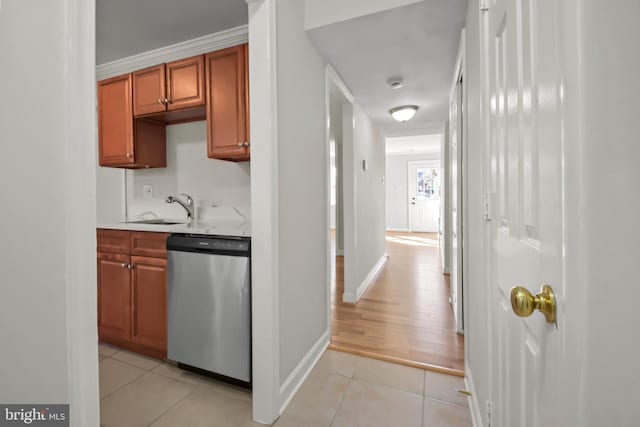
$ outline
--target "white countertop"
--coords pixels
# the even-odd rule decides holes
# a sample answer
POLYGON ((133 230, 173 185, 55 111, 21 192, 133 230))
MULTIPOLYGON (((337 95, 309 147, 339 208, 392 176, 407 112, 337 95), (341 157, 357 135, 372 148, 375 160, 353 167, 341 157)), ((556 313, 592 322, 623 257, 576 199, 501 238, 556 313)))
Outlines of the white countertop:
MULTIPOLYGON (((97 223, 97 228, 104 229, 110 229, 134 231, 161 232, 172 233, 181 233, 228 236, 251 237, 250 224, 247 222, 212 220, 202 220, 170 225, 156 224, 145 224, 126 222, 102 223, 97 223)), ((180 222, 185 220, 178 220, 175 222, 180 222)), ((170 218, 165 220, 172 221, 170 218)), ((138 219, 132 219, 133 222, 138 219)))

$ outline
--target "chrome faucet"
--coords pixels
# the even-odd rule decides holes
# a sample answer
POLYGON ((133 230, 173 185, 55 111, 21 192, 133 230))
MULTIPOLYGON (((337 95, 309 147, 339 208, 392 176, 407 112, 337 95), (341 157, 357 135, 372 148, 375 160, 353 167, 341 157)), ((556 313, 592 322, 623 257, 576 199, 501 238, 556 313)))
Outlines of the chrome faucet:
POLYGON ((194 201, 192 197, 184 193, 180 193, 186 198, 186 202, 183 202, 180 198, 172 196, 168 196, 165 200, 166 203, 177 203, 184 208, 187 212, 187 218, 190 222, 193 218, 194 214, 194 201))

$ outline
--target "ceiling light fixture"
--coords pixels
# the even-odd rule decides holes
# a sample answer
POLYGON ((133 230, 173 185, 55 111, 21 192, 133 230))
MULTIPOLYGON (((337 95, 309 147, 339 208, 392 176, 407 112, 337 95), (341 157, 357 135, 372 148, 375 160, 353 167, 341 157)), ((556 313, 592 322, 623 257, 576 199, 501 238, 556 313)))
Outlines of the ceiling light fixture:
POLYGON ((413 118, 416 113, 419 107, 415 105, 407 105, 405 106, 400 106, 389 110, 389 112, 393 118, 397 121, 401 122, 405 122, 413 118))

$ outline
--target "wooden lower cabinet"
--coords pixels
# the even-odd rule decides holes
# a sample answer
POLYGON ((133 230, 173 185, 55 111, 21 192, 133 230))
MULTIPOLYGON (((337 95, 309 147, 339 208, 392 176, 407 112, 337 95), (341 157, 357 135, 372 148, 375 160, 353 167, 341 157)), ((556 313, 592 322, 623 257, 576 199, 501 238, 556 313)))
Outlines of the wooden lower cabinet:
POLYGON ((139 257, 133 256, 132 261, 131 291, 132 305, 132 342, 144 346, 160 350, 166 353, 167 339, 167 263, 166 259, 139 257))
POLYGON ((166 249, 160 250, 165 247, 168 234, 106 230, 98 230, 97 280, 98 286, 98 331, 100 340, 149 356, 162 359, 166 358, 167 344, 167 270, 166 249), (116 238, 129 241, 130 245, 105 245, 100 243, 116 238), (145 254, 152 254, 155 256, 138 256, 141 252, 145 254), (106 252, 105 248, 112 251, 121 253, 106 252))
POLYGON ((131 300, 130 271, 128 267, 130 262, 130 256, 123 254, 99 253, 97 262, 98 280, 98 328, 100 339, 111 342, 130 339, 131 311, 131 300))

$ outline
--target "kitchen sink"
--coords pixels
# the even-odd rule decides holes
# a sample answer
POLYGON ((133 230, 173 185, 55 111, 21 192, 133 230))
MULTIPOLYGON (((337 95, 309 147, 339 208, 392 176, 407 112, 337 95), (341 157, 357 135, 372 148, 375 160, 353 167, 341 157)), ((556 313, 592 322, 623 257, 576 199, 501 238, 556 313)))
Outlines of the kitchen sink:
POLYGON ((173 225, 186 224, 182 222, 160 219, 149 219, 147 220, 140 220, 126 221, 126 223, 131 224, 140 224, 161 225, 173 225))

